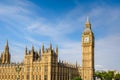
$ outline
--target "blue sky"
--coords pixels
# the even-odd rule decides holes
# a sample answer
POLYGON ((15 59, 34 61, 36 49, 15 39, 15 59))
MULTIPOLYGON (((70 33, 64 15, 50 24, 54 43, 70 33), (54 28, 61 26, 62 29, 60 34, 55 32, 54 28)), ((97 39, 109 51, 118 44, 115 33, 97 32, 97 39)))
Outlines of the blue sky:
POLYGON ((120 58, 119 60, 120 54, 120 26, 119 28, 120 22, 120 4, 119 0, 66 0, 11 0, 1 0, 0 3, 0 51, 1 53, 4 49, 6 41, 8 38, 10 48, 10 52, 12 57, 12 61, 22 61, 24 58, 24 50, 26 46, 30 49, 31 49, 32 45, 34 45, 36 50, 37 50, 42 47, 40 46, 44 43, 46 48, 49 47, 50 42, 52 42, 54 48, 56 48, 57 43, 59 47, 59 59, 66 61, 70 63, 75 63, 76 61, 81 65, 81 35, 84 29, 87 16, 91 17, 90 18, 90 21, 92 25, 92 29, 94 33, 95 37, 95 68, 98 70, 107 70, 109 69, 114 70, 119 70, 120 72, 120 62, 119 64, 120 58))

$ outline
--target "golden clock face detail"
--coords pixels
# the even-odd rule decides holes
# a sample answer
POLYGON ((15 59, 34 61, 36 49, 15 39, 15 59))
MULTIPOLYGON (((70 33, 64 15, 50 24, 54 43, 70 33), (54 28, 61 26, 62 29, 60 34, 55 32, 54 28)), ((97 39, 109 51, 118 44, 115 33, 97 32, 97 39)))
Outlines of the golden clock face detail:
POLYGON ((88 36, 84 38, 84 42, 86 43, 89 42, 89 37, 88 36))

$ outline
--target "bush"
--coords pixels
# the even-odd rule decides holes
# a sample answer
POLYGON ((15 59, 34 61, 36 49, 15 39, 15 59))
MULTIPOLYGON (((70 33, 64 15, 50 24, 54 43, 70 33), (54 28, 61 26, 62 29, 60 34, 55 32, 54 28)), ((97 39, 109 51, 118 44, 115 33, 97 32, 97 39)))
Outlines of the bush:
POLYGON ((82 79, 78 77, 74 77, 76 78, 73 78, 73 80, 82 80, 82 79))

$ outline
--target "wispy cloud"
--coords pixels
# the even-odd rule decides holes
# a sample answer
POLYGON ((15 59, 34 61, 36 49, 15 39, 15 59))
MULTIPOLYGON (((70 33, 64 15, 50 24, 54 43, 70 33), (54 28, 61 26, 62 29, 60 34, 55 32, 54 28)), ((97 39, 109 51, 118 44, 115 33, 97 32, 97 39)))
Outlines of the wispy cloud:
POLYGON ((106 69, 105 66, 101 65, 95 65, 95 70, 98 71, 96 70, 101 70, 108 71, 110 69, 106 69))
POLYGON ((120 65, 119 64, 119 59, 120 53, 119 55, 120 50, 119 49, 120 45, 119 44, 120 38, 119 37, 120 35, 112 35, 98 40, 96 40, 95 51, 95 58, 96 62, 95 60, 96 64, 100 64, 105 65, 107 69, 115 69, 119 70, 120 65))
MULTIPOLYGON (((119 8, 106 6, 102 6, 96 5, 86 12, 86 7, 85 7, 78 2, 76 2, 76 7, 75 7, 67 12, 62 16, 58 17, 60 16, 55 17, 52 19, 47 18, 43 16, 45 10, 41 8, 42 7, 36 5, 29 1, 23 0, 15 0, 11 2, 7 0, 4 3, 4 1, 0 3, 0 21, 2 26, 1 27, 6 30, 9 34, 3 34, 5 33, 1 28, 0 31, 4 36, 0 37, 1 39, 6 41, 7 38, 9 38, 11 42, 11 54, 15 57, 12 59, 17 59, 18 55, 22 57, 18 59, 21 60, 23 59, 24 52, 23 48, 26 46, 31 46, 32 44, 38 47, 43 43, 47 46, 51 40, 54 45, 58 44, 60 48, 59 51, 59 57, 62 59, 75 62, 77 59, 80 64, 81 62, 81 34, 84 28, 86 19, 86 16, 90 16, 92 25, 92 28, 95 34, 96 41, 95 48, 95 60, 96 64, 99 64, 104 65, 105 68, 110 68, 112 67, 118 69, 119 56, 119 43, 120 39, 119 38, 120 34, 119 30, 120 28, 118 27, 120 24, 120 12, 119 8), (78 37, 76 39, 75 35, 76 36, 78 37)), ((0 50, 1 50, 3 46, 0 46, 0 50)), ((50 15, 49 12, 48 15, 50 15)))

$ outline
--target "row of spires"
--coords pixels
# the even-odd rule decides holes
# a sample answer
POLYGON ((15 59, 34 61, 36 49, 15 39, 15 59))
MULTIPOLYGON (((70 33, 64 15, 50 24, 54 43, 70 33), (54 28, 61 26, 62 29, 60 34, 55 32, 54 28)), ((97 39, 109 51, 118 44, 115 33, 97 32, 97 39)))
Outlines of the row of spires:
MULTIPOLYGON (((43 43, 42 48, 42 53, 44 53, 45 52, 44 45, 43 43)), ((56 47, 56 54, 58 54, 58 44, 56 47)), ((52 43, 50 43, 50 45, 49 49, 52 50, 52 43)), ((34 50, 34 46, 32 44, 32 52, 36 51, 34 50)), ((29 52, 28 51, 27 46, 25 49, 25 53, 29 52)), ((38 53, 41 54, 41 49, 39 47, 38 53)))
POLYGON ((63 61, 59 60, 59 64, 67 66, 72 68, 72 67, 76 68, 75 67, 77 68, 81 66, 79 64, 78 66, 77 60, 75 64, 70 63, 62 60, 63 61))
POLYGON ((42 45, 42 53, 40 47, 38 51, 36 51, 34 50, 34 46, 32 46, 32 50, 29 50, 28 52, 27 48, 27 46, 25 50, 25 54, 26 56, 29 55, 27 56, 32 55, 33 61, 37 61, 41 60, 42 55, 40 55, 46 53, 50 51, 53 55, 58 55, 58 46, 56 46, 56 50, 55 52, 52 48, 52 44, 50 42, 50 47, 45 50, 44 49, 44 45, 42 45))

